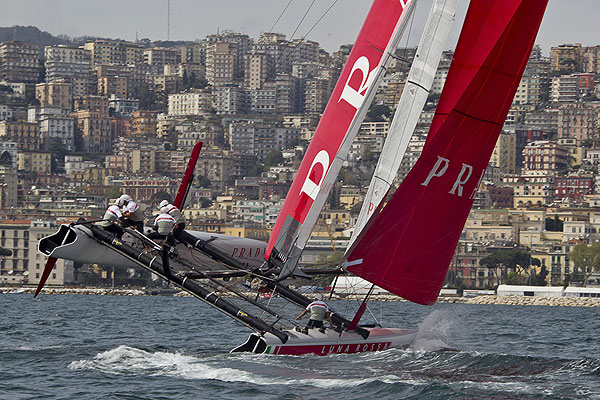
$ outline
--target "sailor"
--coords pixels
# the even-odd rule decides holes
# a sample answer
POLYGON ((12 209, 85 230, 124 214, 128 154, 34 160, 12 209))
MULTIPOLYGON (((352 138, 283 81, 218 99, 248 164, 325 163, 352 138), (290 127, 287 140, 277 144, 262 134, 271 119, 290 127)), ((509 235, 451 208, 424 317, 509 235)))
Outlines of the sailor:
POLYGON ((176 206, 170 204, 168 200, 162 200, 159 205, 160 207, 160 212, 162 213, 171 215, 175 220, 175 225, 173 231, 173 236, 181 242, 183 242, 180 237, 181 232, 185 229, 185 221, 181 212, 176 206))
POLYGON ((118 219, 122 218, 122 214, 119 207, 119 199, 117 199, 114 205, 111 205, 106 211, 104 215, 102 220, 97 224, 104 228, 103 229, 107 231, 115 234, 117 238, 121 239, 124 232, 122 228, 118 224, 120 220, 118 219))
POLYGON ((119 199, 119 203, 123 208, 122 215, 123 213, 123 226, 126 227, 132 226, 141 233, 143 233, 143 225, 144 217, 142 212, 138 205, 133 201, 131 199, 127 194, 122 194, 119 199))
POLYGON ((154 222, 153 228, 154 232, 151 233, 147 236, 151 239, 166 239, 171 246, 175 246, 176 242, 171 234, 176 221, 172 216, 166 213, 160 213, 156 218, 154 222))
POLYGON ((322 328, 325 317, 327 317, 329 323, 332 328, 334 325, 331 318, 331 313, 327 305, 323 300, 323 296, 320 294, 316 294, 313 302, 308 305, 296 319, 297 320, 301 319, 304 315, 310 312, 310 318, 305 328, 322 328))

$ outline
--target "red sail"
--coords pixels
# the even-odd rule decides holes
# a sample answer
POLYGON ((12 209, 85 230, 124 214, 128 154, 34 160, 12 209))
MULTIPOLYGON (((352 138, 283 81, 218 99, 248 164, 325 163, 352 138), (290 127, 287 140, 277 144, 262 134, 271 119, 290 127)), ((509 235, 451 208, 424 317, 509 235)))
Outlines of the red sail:
MULTIPOLYGON (((271 256, 272 250, 283 261, 287 258, 298 236, 299 231, 320 191, 326 191, 330 189, 324 179, 345 138, 354 118, 361 107, 374 78, 379 72, 379 67, 385 52, 399 26, 399 22, 406 8, 412 7, 411 0, 375 0, 337 83, 311 142, 274 226, 265 255, 267 259, 271 256)), ((311 212, 320 212, 320 208, 311 212)))
MULTIPOLYGON (((354 245, 347 253, 344 264, 349 271, 409 300, 422 304, 433 304, 437 298, 466 219, 523 72, 548 0, 505 0, 501 1, 471 0, 471 8, 478 11, 468 13, 456 51, 456 62, 458 66, 472 65, 469 57, 482 58, 479 49, 470 48, 483 38, 493 40, 481 66, 472 76, 444 122, 425 147, 419 160, 387 204, 372 219, 354 245), (505 24, 491 23, 489 18, 481 16, 484 11, 487 16, 497 18, 505 24)), ((447 82, 445 90, 456 86, 451 82, 447 82)))
POLYGON ((470 4, 465 21, 473 20, 478 22, 478 26, 471 29, 469 34, 462 34, 460 38, 461 46, 457 46, 451 66, 427 137, 427 144, 434 137, 441 125, 455 106, 484 63, 492 48, 497 42, 520 3, 516 1, 477 1, 470 4), (490 3, 497 3, 491 8, 490 3), (480 30, 485 28, 485 32, 480 30))

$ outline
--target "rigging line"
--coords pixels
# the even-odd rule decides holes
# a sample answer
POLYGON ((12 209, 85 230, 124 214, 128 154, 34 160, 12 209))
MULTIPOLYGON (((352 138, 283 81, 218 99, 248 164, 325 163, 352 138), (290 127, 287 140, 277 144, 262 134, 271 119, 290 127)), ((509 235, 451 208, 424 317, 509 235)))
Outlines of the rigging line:
POLYGON ((293 32, 290 36, 290 41, 291 41, 303 22, 315 3, 316 1, 317 0, 312 0, 312 2, 308 8, 298 24, 293 32))
POLYGON ((408 48, 408 44, 412 30, 413 24, 415 17, 416 13, 416 9, 418 6, 418 1, 415 5, 414 10, 411 14, 410 19, 411 17, 411 20, 409 28, 407 35, 405 47, 404 52, 404 56, 405 60, 407 58, 408 48))
POLYGON ((270 29, 269 32, 273 32, 274 29, 277 24, 283 16, 286 11, 293 1, 294 0, 290 0, 281 13, 273 25, 270 29))
MULTIPOLYGON (((287 47, 292 51, 285 52, 281 60, 277 60, 271 68, 267 75, 270 76, 277 71, 277 68, 290 58, 296 48, 300 46, 314 29, 322 20, 336 4, 339 0, 334 0, 332 4, 328 8, 302 37, 291 47, 287 47)), ((302 20, 290 38, 289 41, 293 41, 293 36, 296 32, 302 22, 302 20)), ((261 90, 266 82, 266 78, 260 85, 259 90, 261 90)))

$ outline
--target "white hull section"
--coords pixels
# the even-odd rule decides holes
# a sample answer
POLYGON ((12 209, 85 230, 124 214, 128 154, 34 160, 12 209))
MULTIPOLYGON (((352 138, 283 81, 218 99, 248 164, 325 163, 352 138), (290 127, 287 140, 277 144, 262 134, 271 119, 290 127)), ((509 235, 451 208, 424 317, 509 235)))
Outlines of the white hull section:
POLYGON ((344 331, 340 333, 332 329, 326 329, 323 333, 317 328, 311 328, 306 334, 292 330, 283 331, 290 337, 284 345, 277 337, 267 333, 263 337, 253 333, 246 342, 232 350, 232 352, 250 352, 283 355, 291 355, 314 354, 323 356, 331 354, 354 353, 380 351, 395 347, 406 347, 411 344, 416 337, 418 331, 414 330, 391 328, 366 328, 370 333, 367 339, 354 332, 344 331))

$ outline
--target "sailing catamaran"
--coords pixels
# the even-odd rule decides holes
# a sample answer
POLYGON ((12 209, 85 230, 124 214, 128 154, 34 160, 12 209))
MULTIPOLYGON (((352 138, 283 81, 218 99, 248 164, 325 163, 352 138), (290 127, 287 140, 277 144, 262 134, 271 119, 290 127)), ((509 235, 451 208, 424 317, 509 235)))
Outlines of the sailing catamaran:
MULTIPOLYGON (((58 232, 39 241, 39 250, 50 257, 43 276, 51 272, 55 257, 107 264, 144 267, 255 331, 246 342, 232 350, 276 354, 324 354, 375 351, 409 344, 416 336, 415 330, 361 326, 360 320, 366 306, 367 297, 351 321, 334 312, 332 328, 302 330, 293 317, 312 300, 287 286, 290 279, 326 273, 352 273, 411 301, 429 305, 436 301, 460 234, 527 61, 548 0, 472 0, 464 23, 455 54, 426 144, 416 165, 386 202, 394 176, 427 96, 456 7, 456 0, 437 0, 433 7, 402 97, 350 246, 338 269, 330 271, 300 268, 298 262, 323 205, 340 169, 417 0, 375 0, 339 79, 275 224, 269 243, 189 231, 183 235, 183 241, 193 250, 181 244, 178 256, 139 233, 130 230, 120 241, 113 234, 85 221, 60 227, 58 232), (281 297, 277 299, 251 294, 243 287, 250 282, 281 297)), ((199 150, 199 146, 191 158, 175 205, 183 206, 199 150)), ((43 278, 38 287, 38 293, 44 284, 43 278)))

